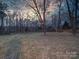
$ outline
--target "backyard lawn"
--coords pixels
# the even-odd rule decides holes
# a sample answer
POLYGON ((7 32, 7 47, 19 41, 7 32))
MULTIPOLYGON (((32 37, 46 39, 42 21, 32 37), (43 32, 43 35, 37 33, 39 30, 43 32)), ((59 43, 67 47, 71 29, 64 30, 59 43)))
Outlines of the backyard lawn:
POLYGON ((74 37, 71 33, 65 32, 60 33, 56 32, 48 32, 46 36, 43 35, 43 33, 27 33, 21 34, 23 33, 17 34, 5 35, 1 35, 0 38, 0 59, 79 59, 79 34, 78 34, 75 36, 74 37))

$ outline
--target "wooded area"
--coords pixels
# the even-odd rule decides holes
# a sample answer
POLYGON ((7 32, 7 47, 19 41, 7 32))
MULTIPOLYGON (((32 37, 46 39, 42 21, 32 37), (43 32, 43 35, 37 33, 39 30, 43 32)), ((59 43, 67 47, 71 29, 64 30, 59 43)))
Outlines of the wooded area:
POLYGON ((10 33, 25 32, 29 32, 27 31, 36 32, 43 31, 45 35, 46 33, 46 31, 62 31, 64 27, 67 27, 67 29, 72 29, 72 33, 75 35, 77 32, 78 27, 79 29, 79 0, 53 0, 55 1, 49 0, 39 0, 41 1, 37 0, 29 0, 31 1, 27 0, 22 0, 22 2, 25 2, 23 7, 27 9, 32 9, 32 11, 35 16, 33 18, 31 13, 31 15, 28 14, 30 13, 29 11, 26 15, 28 16, 25 18, 21 15, 23 15, 22 12, 23 9, 21 7, 19 8, 17 7, 16 1, 8 1, 12 4, 9 6, 9 4, 3 1, 0 1, 0 34, 5 33, 10 33), (15 7, 11 7, 15 9, 17 9, 12 11, 11 12, 10 7, 11 5, 15 7), (54 6, 54 8, 50 10, 52 10, 52 11, 48 11, 51 9, 49 8, 53 8, 50 6, 54 6), (53 10, 55 12, 52 12, 53 10), (16 5, 14 5, 15 3, 16 5), (50 17, 48 17, 49 15, 50 17), (50 19, 51 18, 51 21, 50 19))
POLYGON ((0 59, 79 59, 79 0, 0 0, 0 59))

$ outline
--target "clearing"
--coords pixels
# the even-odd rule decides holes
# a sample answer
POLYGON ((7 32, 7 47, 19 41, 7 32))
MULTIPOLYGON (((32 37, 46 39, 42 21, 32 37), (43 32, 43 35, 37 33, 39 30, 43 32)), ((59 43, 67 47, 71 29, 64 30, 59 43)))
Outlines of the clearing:
POLYGON ((78 34, 75 36, 74 37, 71 33, 65 32, 60 33, 56 32, 53 32, 49 33, 49 31, 45 37, 43 34, 44 33, 33 33, 19 34, 15 34, 0 36, 0 59, 79 59, 79 34, 78 34))

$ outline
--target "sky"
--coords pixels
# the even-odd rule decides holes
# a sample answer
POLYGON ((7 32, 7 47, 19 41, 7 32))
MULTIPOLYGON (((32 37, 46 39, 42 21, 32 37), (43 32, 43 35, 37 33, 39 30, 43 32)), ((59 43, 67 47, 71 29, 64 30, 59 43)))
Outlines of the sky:
MULTIPOLYGON (((33 11, 28 5, 25 1, 26 0, 1 0, 8 5, 8 10, 11 10, 11 13, 15 11, 22 12, 20 13, 24 16, 21 17, 26 18, 28 13, 30 15, 32 15, 30 17, 34 16, 32 17, 36 16, 33 14, 33 11)), ((56 1, 58 0, 47 0, 46 7, 47 5, 46 11, 47 9, 47 14, 48 16, 55 13, 58 7, 57 6, 57 2, 56 1)), ((41 14, 42 12, 43 6, 42 8, 43 4, 43 0, 37 0, 38 5, 40 8, 39 7, 41 14)), ((33 7, 33 2, 32 4, 31 0, 27 0, 29 4, 31 4, 33 7)))
POLYGON ((9 9, 21 9, 24 5, 26 3, 21 0, 3 0, 5 4, 6 3, 9 7, 9 9))

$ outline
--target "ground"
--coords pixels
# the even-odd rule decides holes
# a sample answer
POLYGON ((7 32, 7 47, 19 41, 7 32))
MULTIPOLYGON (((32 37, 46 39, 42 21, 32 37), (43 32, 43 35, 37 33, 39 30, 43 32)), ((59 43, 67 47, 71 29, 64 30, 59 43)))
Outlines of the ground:
POLYGON ((75 36, 74 36, 70 33, 64 32, 60 33, 56 32, 50 32, 52 33, 47 33, 46 37, 45 35, 44 37, 43 33, 30 33, 20 34, 22 33, 18 34, 4 35, 0 36, 0 59, 79 59, 79 34, 78 34, 75 36))

